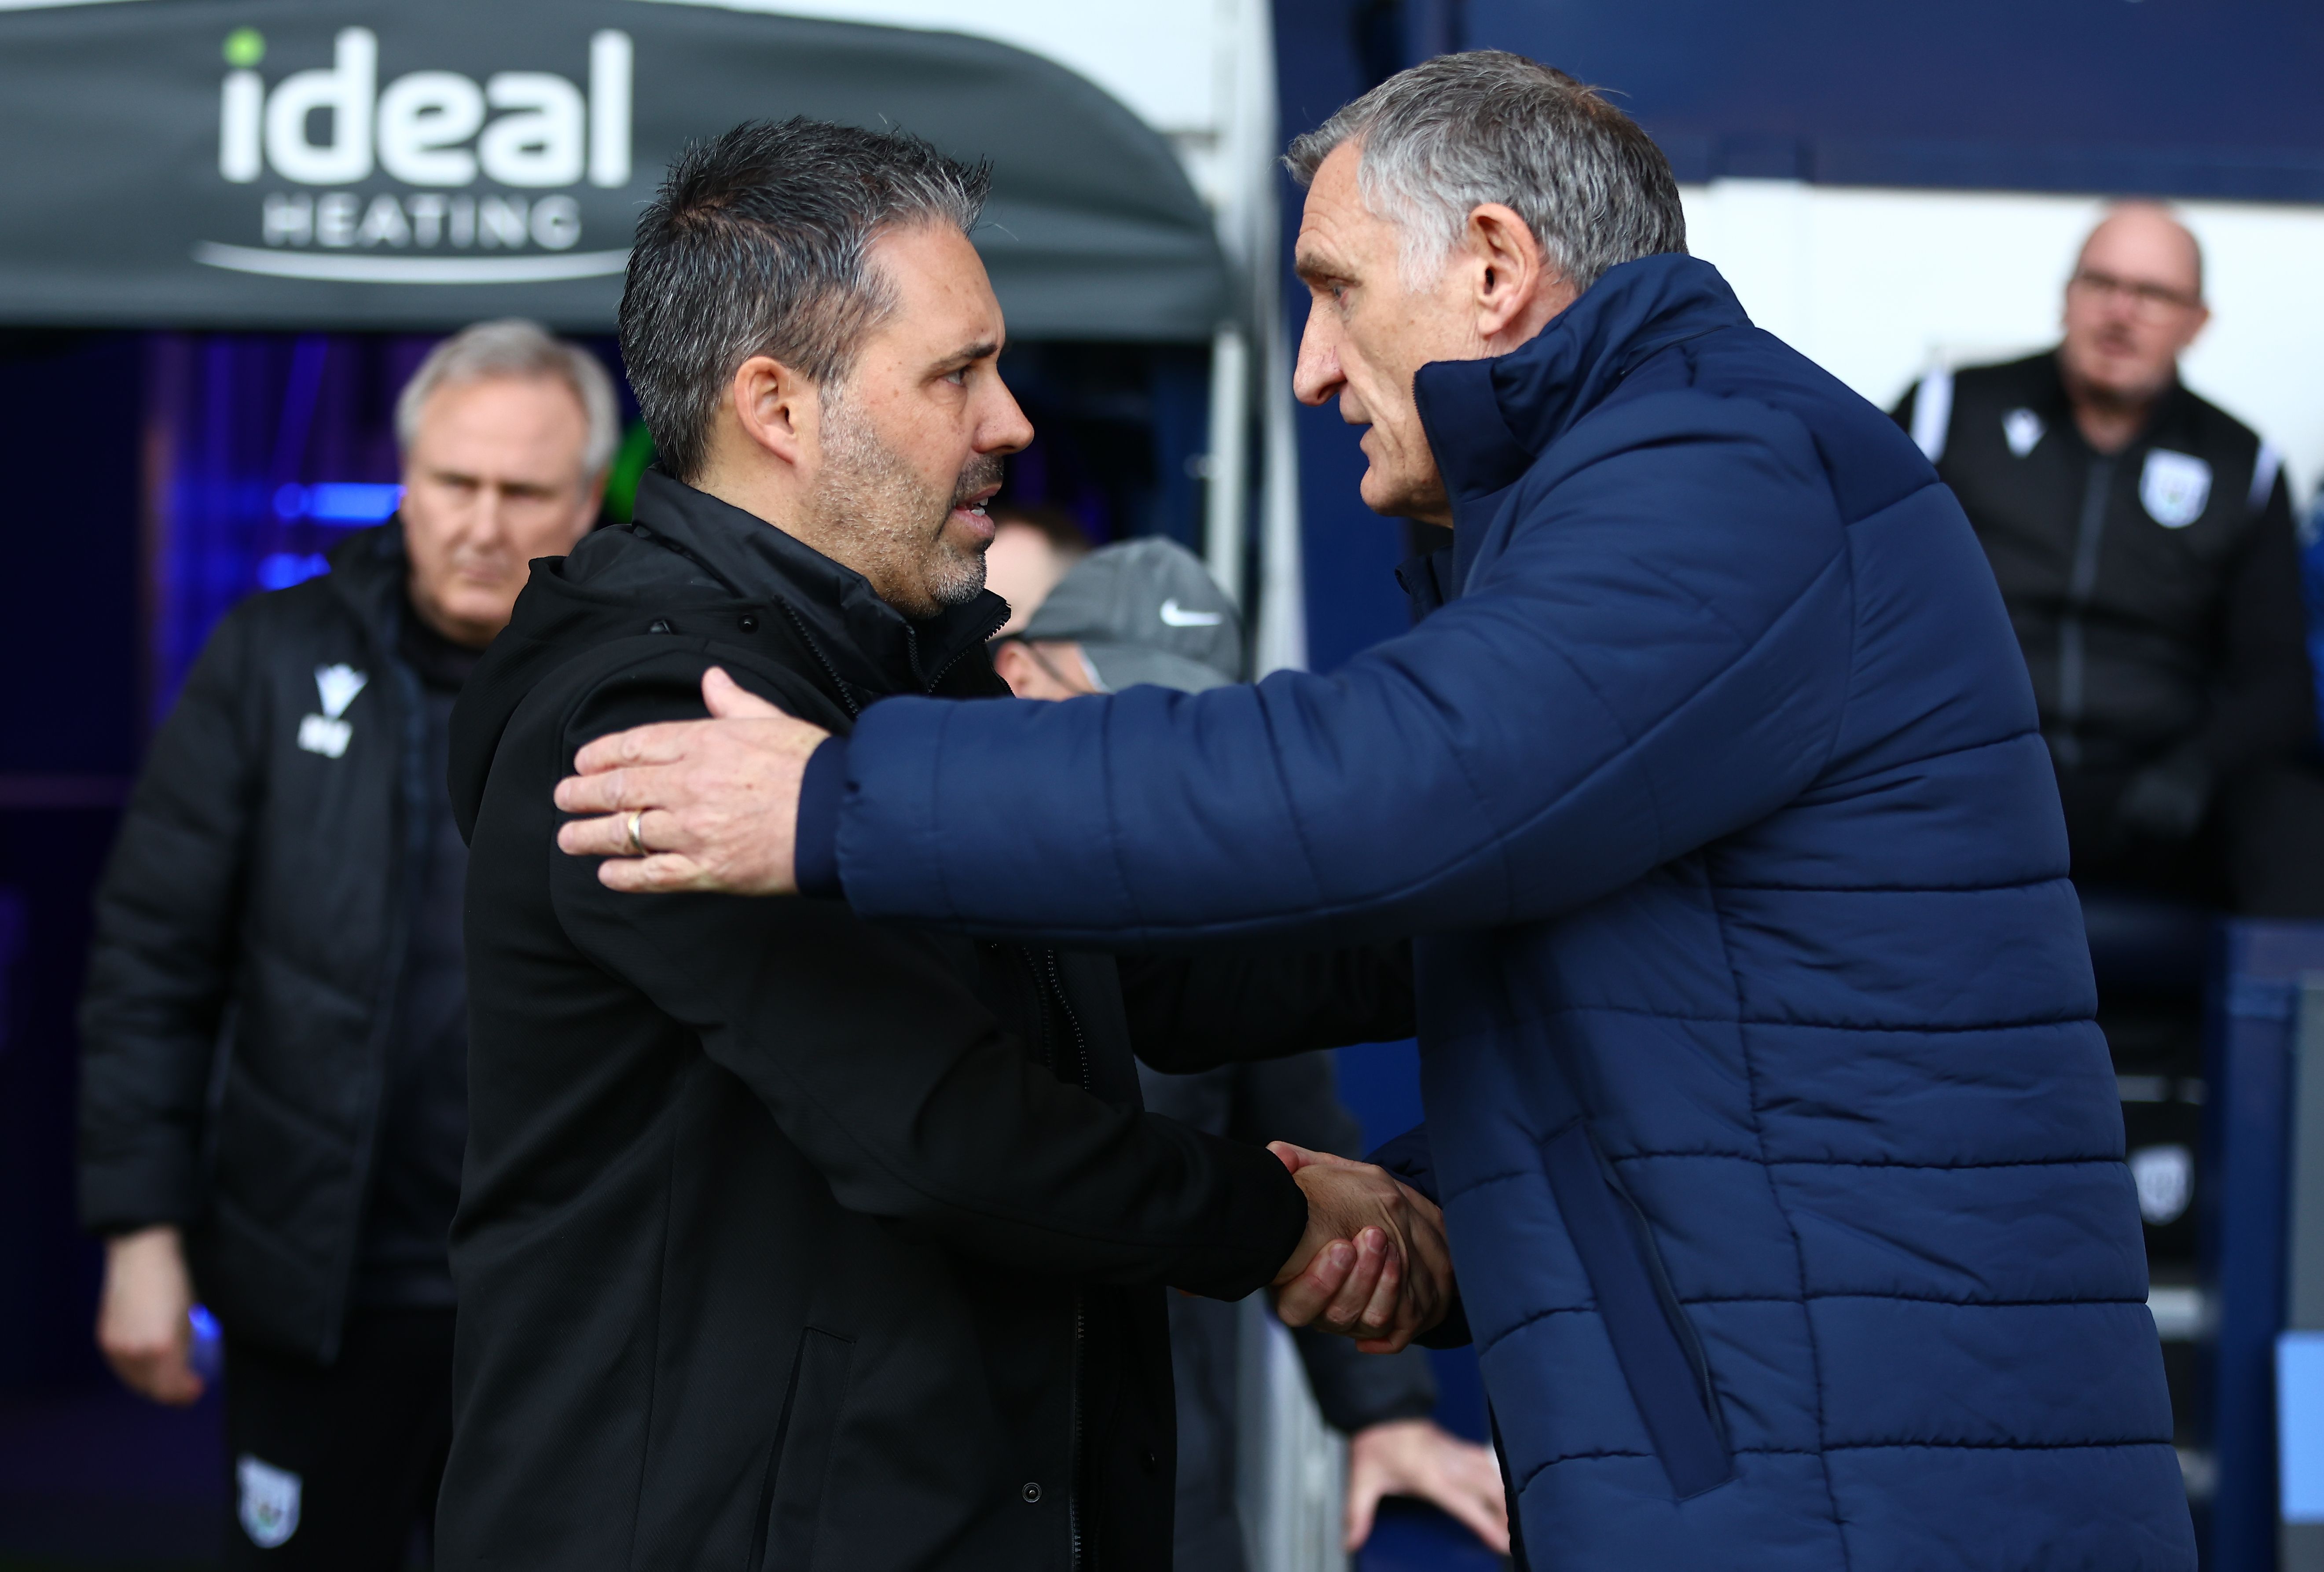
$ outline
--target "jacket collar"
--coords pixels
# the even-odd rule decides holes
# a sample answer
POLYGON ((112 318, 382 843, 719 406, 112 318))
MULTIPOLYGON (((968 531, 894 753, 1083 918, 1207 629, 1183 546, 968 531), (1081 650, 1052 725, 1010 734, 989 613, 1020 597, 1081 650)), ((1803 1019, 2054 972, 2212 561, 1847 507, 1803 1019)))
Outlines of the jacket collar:
POLYGON ((403 523, 399 514, 382 524, 355 532, 329 552, 328 586, 374 639, 383 655, 391 655, 397 647, 403 605, 408 595, 409 560, 405 546, 403 523))
POLYGON ((833 669, 850 709, 888 694, 929 691, 962 656, 978 649, 1009 615, 1006 603, 990 592, 926 619, 909 619, 881 599, 863 577, 755 516, 656 470, 649 470, 640 481, 632 528, 687 557, 741 600, 773 603, 798 624, 798 632, 833 669))
MULTIPOLYGON (((2193 416, 2198 405, 2176 374, 2157 397, 2140 430, 2121 450, 2107 457, 2118 459, 2153 446, 2193 442, 2193 416)), ((2059 347, 2032 358, 2035 381, 2034 396, 2027 402, 2052 421, 2054 429, 2066 432, 2094 458, 2098 456, 2083 437, 2064 384, 2059 347)))
POLYGON ((1715 268, 1682 253, 1648 256, 1616 266, 1532 339, 1507 355, 1489 359, 1434 363, 1419 369, 1414 388, 1418 412, 1456 513, 1516 481, 1543 451, 1608 396, 1628 373, 1651 355, 1683 340, 1728 327, 1748 327, 1749 319, 1715 268))

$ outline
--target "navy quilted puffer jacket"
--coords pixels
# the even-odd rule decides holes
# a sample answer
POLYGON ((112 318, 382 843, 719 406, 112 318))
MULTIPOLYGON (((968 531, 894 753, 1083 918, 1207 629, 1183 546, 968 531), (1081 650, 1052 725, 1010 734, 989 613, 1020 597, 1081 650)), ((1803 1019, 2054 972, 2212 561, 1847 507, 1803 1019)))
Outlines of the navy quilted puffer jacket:
POLYGON ((1077 944, 1419 933, 1424 1092, 1457 1267, 1535 1570, 2095 1568, 2182 1572, 2195 1565, 2118 1114, 2052 777, 2024 670, 1985 560, 1954 499, 1888 419, 1749 321, 1711 266, 1673 254, 1617 267, 1534 341, 1502 359, 1427 366, 1416 392, 1458 517, 1443 609, 1329 677, 1295 674, 1192 697, 1149 689, 1059 705, 881 703, 849 743, 836 848, 846 895, 864 913, 1077 944))

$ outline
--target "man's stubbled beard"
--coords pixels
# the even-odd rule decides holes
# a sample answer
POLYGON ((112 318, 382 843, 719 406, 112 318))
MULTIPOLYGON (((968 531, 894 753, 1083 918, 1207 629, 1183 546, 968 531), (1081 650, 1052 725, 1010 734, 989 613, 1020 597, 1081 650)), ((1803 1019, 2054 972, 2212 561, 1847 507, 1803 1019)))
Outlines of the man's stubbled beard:
POLYGON ((973 600, 985 587, 986 566, 982 548, 964 552, 946 539, 945 529, 951 510, 1001 480, 1003 464, 997 455, 977 455, 964 467, 954 486, 940 492, 927 486, 833 388, 823 399, 824 467, 816 504, 816 522, 827 539, 852 534, 862 543, 862 569, 875 589, 908 615, 919 616, 973 600))

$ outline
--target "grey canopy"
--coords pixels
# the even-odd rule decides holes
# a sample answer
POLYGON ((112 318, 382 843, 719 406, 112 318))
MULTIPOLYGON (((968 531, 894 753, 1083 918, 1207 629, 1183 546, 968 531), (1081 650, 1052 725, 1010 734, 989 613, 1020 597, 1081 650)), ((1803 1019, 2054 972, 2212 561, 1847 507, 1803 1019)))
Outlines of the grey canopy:
POLYGON ((994 194, 977 237, 1016 338, 1205 340, 1228 308, 1224 267, 1209 217, 1165 141, 1101 88, 1054 62, 985 39, 639 0, 575 0, 552 5, 444 0, 134 0, 0 13, 0 324, 425 329, 520 313, 572 331, 610 329, 635 216, 679 146, 746 119, 804 116, 913 130, 954 155, 991 160, 994 194))

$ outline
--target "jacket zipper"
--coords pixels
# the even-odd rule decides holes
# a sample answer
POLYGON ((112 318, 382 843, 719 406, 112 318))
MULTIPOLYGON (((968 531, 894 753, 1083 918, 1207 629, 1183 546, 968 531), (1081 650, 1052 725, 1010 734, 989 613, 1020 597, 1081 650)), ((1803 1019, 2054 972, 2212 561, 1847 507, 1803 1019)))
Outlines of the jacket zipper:
MULTIPOLYGON (((1071 1569, 1079 1572, 1084 1561, 1084 1539, 1079 1512, 1084 1433, 1082 1383, 1085 1334, 1085 1309, 1083 1290, 1076 1286, 1073 1298, 1073 1328, 1069 1384, 1070 1441, 1067 1503, 1071 1569)), ((1074 1085, 1089 1090, 1090 1067, 1086 1041, 1064 986, 1060 965, 1054 950, 1042 952, 1049 990, 1065 1022, 1074 1052, 1074 1085)))
POLYGON ((2061 731, 2052 742, 2060 762, 2069 769, 2079 768, 2081 759, 2080 730, 2086 707, 2086 614, 2094 596, 2116 464, 2114 456, 2095 457, 2088 472, 2067 596, 2067 610, 2061 622, 2058 708, 2061 731))
MULTIPOLYGON (((971 650, 982 647, 1006 621, 1005 617, 987 627, 979 640, 963 644, 926 682, 924 691, 932 695, 944 678, 971 650)), ((908 626, 908 636, 912 638, 916 650, 918 641, 908 626)))
POLYGON ((1076 1057, 1074 1069, 1076 1086, 1084 1090, 1090 1088, 1090 1064, 1085 1040, 1063 985, 1060 966, 1055 950, 1046 950, 1044 954, 1048 982, 1068 1028, 1076 1057))
POLYGON ((1082 1290, 1077 1287, 1074 1292, 1074 1324, 1072 1345, 1072 1365, 1069 1382, 1069 1408, 1071 1419, 1071 1445, 1067 1501, 1070 1549, 1069 1566, 1073 1572, 1080 1572, 1083 1563, 1083 1536, 1079 1514, 1080 1467, 1083 1437, 1081 1380, 1084 1331, 1084 1312, 1082 1290))
POLYGON ((811 652, 832 684, 834 691, 852 719, 860 718, 860 708, 832 662, 810 633, 804 621, 786 599, 777 598, 774 602, 783 612, 811 652))
POLYGON ((424 701, 416 675, 403 663, 392 632, 383 636, 380 626, 364 617, 363 624, 379 665, 393 689, 400 737, 392 818, 401 851, 395 884, 392 885, 387 964, 383 972, 383 999, 368 1036, 366 1121, 357 1144, 352 1180, 357 1219, 341 1255, 324 1356, 335 1359, 342 1348, 362 1248, 362 1218, 368 1214, 380 1128, 388 1095, 389 1069, 409 945, 410 911, 425 874, 426 803, 413 789, 421 769, 418 755, 424 752, 424 701))

